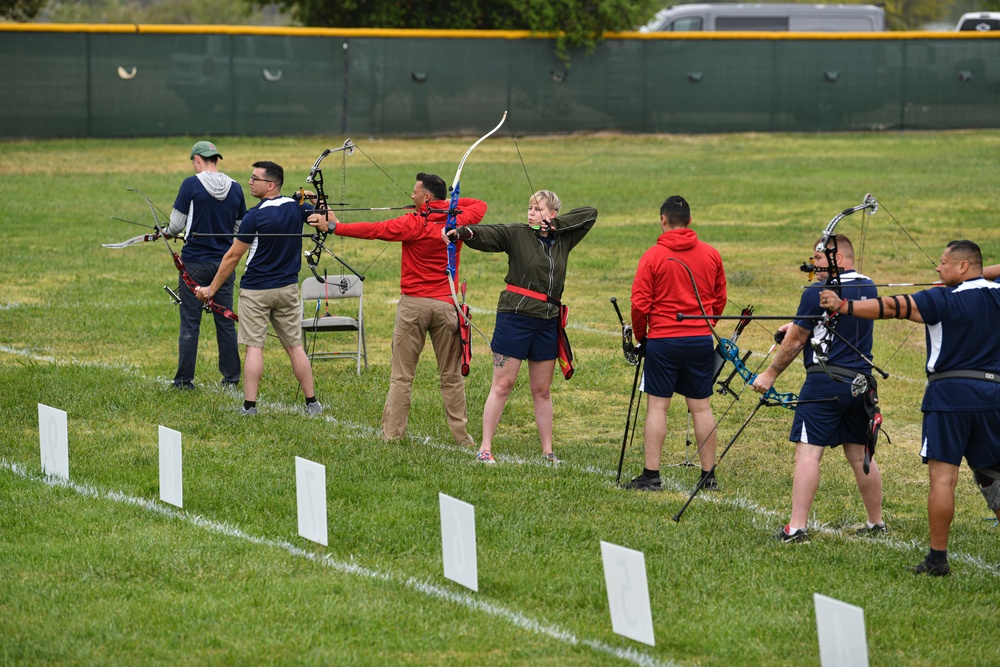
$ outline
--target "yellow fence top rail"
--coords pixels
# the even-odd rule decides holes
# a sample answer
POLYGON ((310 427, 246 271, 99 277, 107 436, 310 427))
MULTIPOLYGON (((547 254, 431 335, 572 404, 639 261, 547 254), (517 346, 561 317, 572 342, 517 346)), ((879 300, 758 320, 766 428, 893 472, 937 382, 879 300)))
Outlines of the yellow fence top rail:
MULTIPOLYGON (((503 39, 553 39, 557 33, 538 33, 526 30, 435 30, 411 29, 339 28, 268 27, 235 25, 116 24, 0 23, 0 32, 90 33, 127 34, 207 34, 363 38, 503 39)), ((954 39, 1000 39, 1000 32, 955 31, 837 32, 762 32, 725 31, 721 32, 621 32, 603 34, 604 39, 641 40, 873 40, 954 39)))

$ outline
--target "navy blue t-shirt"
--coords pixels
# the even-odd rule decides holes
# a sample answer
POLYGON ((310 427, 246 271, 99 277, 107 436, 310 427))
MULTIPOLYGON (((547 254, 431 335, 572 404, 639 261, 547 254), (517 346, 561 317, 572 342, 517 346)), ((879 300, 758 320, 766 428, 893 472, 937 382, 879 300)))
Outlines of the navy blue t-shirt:
POLYGON ((246 214, 241 224, 237 238, 242 242, 250 244, 246 262, 246 269, 239 284, 242 289, 260 290, 281 288, 297 282, 302 260, 302 237, 271 237, 257 238, 255 234, 303 234, 303 224, 313 211, 313 207, 306 203, 300 205, 290 197, 282 196, 263 200, 246 214))
MULTIPOLYGON (((927 356, 926 369, 928 373, 956 370, 978 370, 1000 374, 1000 297, 1000 284, 980 278, 964 282, 954 287, 938 287, 920 291, 912 295, 926 328, 927 356)), ((922 405, 922 411, 964 411, 988 409, 1000 409, 1000 384, 987 381, 960 379, 942 379, 928 383, 922 405)))
MULTIPOLYGON (((873 321, 860 319, 845 315, 840 315, 835 330, 855 347, 870 358, 872 345, 873 321)), ((871 373, 871 365, 865 361, 845 343, 834 336, 829 344, 827 364, 867 373, 871 373)), ((854 271, 847 271, 840 275, 841 289, 841 299, 861 300, 877 298, 877 289, 869 278, 854 271)), ((806 288, 803 292, 796 316, 810 316, 821 315, 828 311, 819 304, 820 291, 831 288, 823 281, 817 281, 806 288)), ((806 329, 812 330, 814 336, 822 337, 825 330, 820 320, 796 319, 794 323, 806 329)), ((806 368, 816 364, 815 351, 811 345, 807 344, 803 351, 803 360, 806 368)))
MULTIPOLYGON (((236 223, 246 215, 245 199, 240 185, 231 179, 228 180, 228 189, 221 200, 211 194, 202 183, 198 175, 192 175, 182 182, 173 206, 178 211, 188 216, 185 232, 185 242, 181 255, 184 262, 218 262, 231 246, 231 237, 193 237, 192 232, 203 234, 233 234, 236 223)), ((229 178, 220 174, 221 178, 229 178)))

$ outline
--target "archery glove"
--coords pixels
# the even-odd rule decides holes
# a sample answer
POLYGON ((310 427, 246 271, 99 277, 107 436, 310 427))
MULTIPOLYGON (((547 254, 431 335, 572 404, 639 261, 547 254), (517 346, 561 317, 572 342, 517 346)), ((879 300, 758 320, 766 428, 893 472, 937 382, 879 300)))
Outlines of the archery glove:
POLYGON ((462 241, 467 241, 473 238, 474 234, 473 230, 467 226, 463 226, 461 227, 457 227, 453 230, 449 230, 448 237, 453 241, 461 240, 462 241))

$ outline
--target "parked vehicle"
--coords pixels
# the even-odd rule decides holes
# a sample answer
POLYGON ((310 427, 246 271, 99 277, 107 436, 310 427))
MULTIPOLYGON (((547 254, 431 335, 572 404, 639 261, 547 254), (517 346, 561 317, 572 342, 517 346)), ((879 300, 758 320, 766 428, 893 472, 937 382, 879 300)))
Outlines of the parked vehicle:
POLYGON ((685 4, 673 6, 658 12, 652 21, 639 30, 643 32, 676 31, 751 31, 816 32, 861 32, 884 31, 885 13, 882 7, 862 4, 721 4, 685 4))
POLYGON ((959 20, 956 30, 961 31, 973 31, 986 32, 996 30, 1000 30, 1000 12, 975 12, 963 14, 959 20))

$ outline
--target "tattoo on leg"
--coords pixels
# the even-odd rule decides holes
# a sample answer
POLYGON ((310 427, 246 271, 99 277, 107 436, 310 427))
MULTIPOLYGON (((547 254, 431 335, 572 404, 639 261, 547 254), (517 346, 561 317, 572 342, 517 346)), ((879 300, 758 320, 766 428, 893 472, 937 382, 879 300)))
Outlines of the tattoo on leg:
POLYGON ((505 364, 509 357, 506 355, 501 355, 493 352, 493 363, 494 367, 498 368, 502 368, 505 364))

